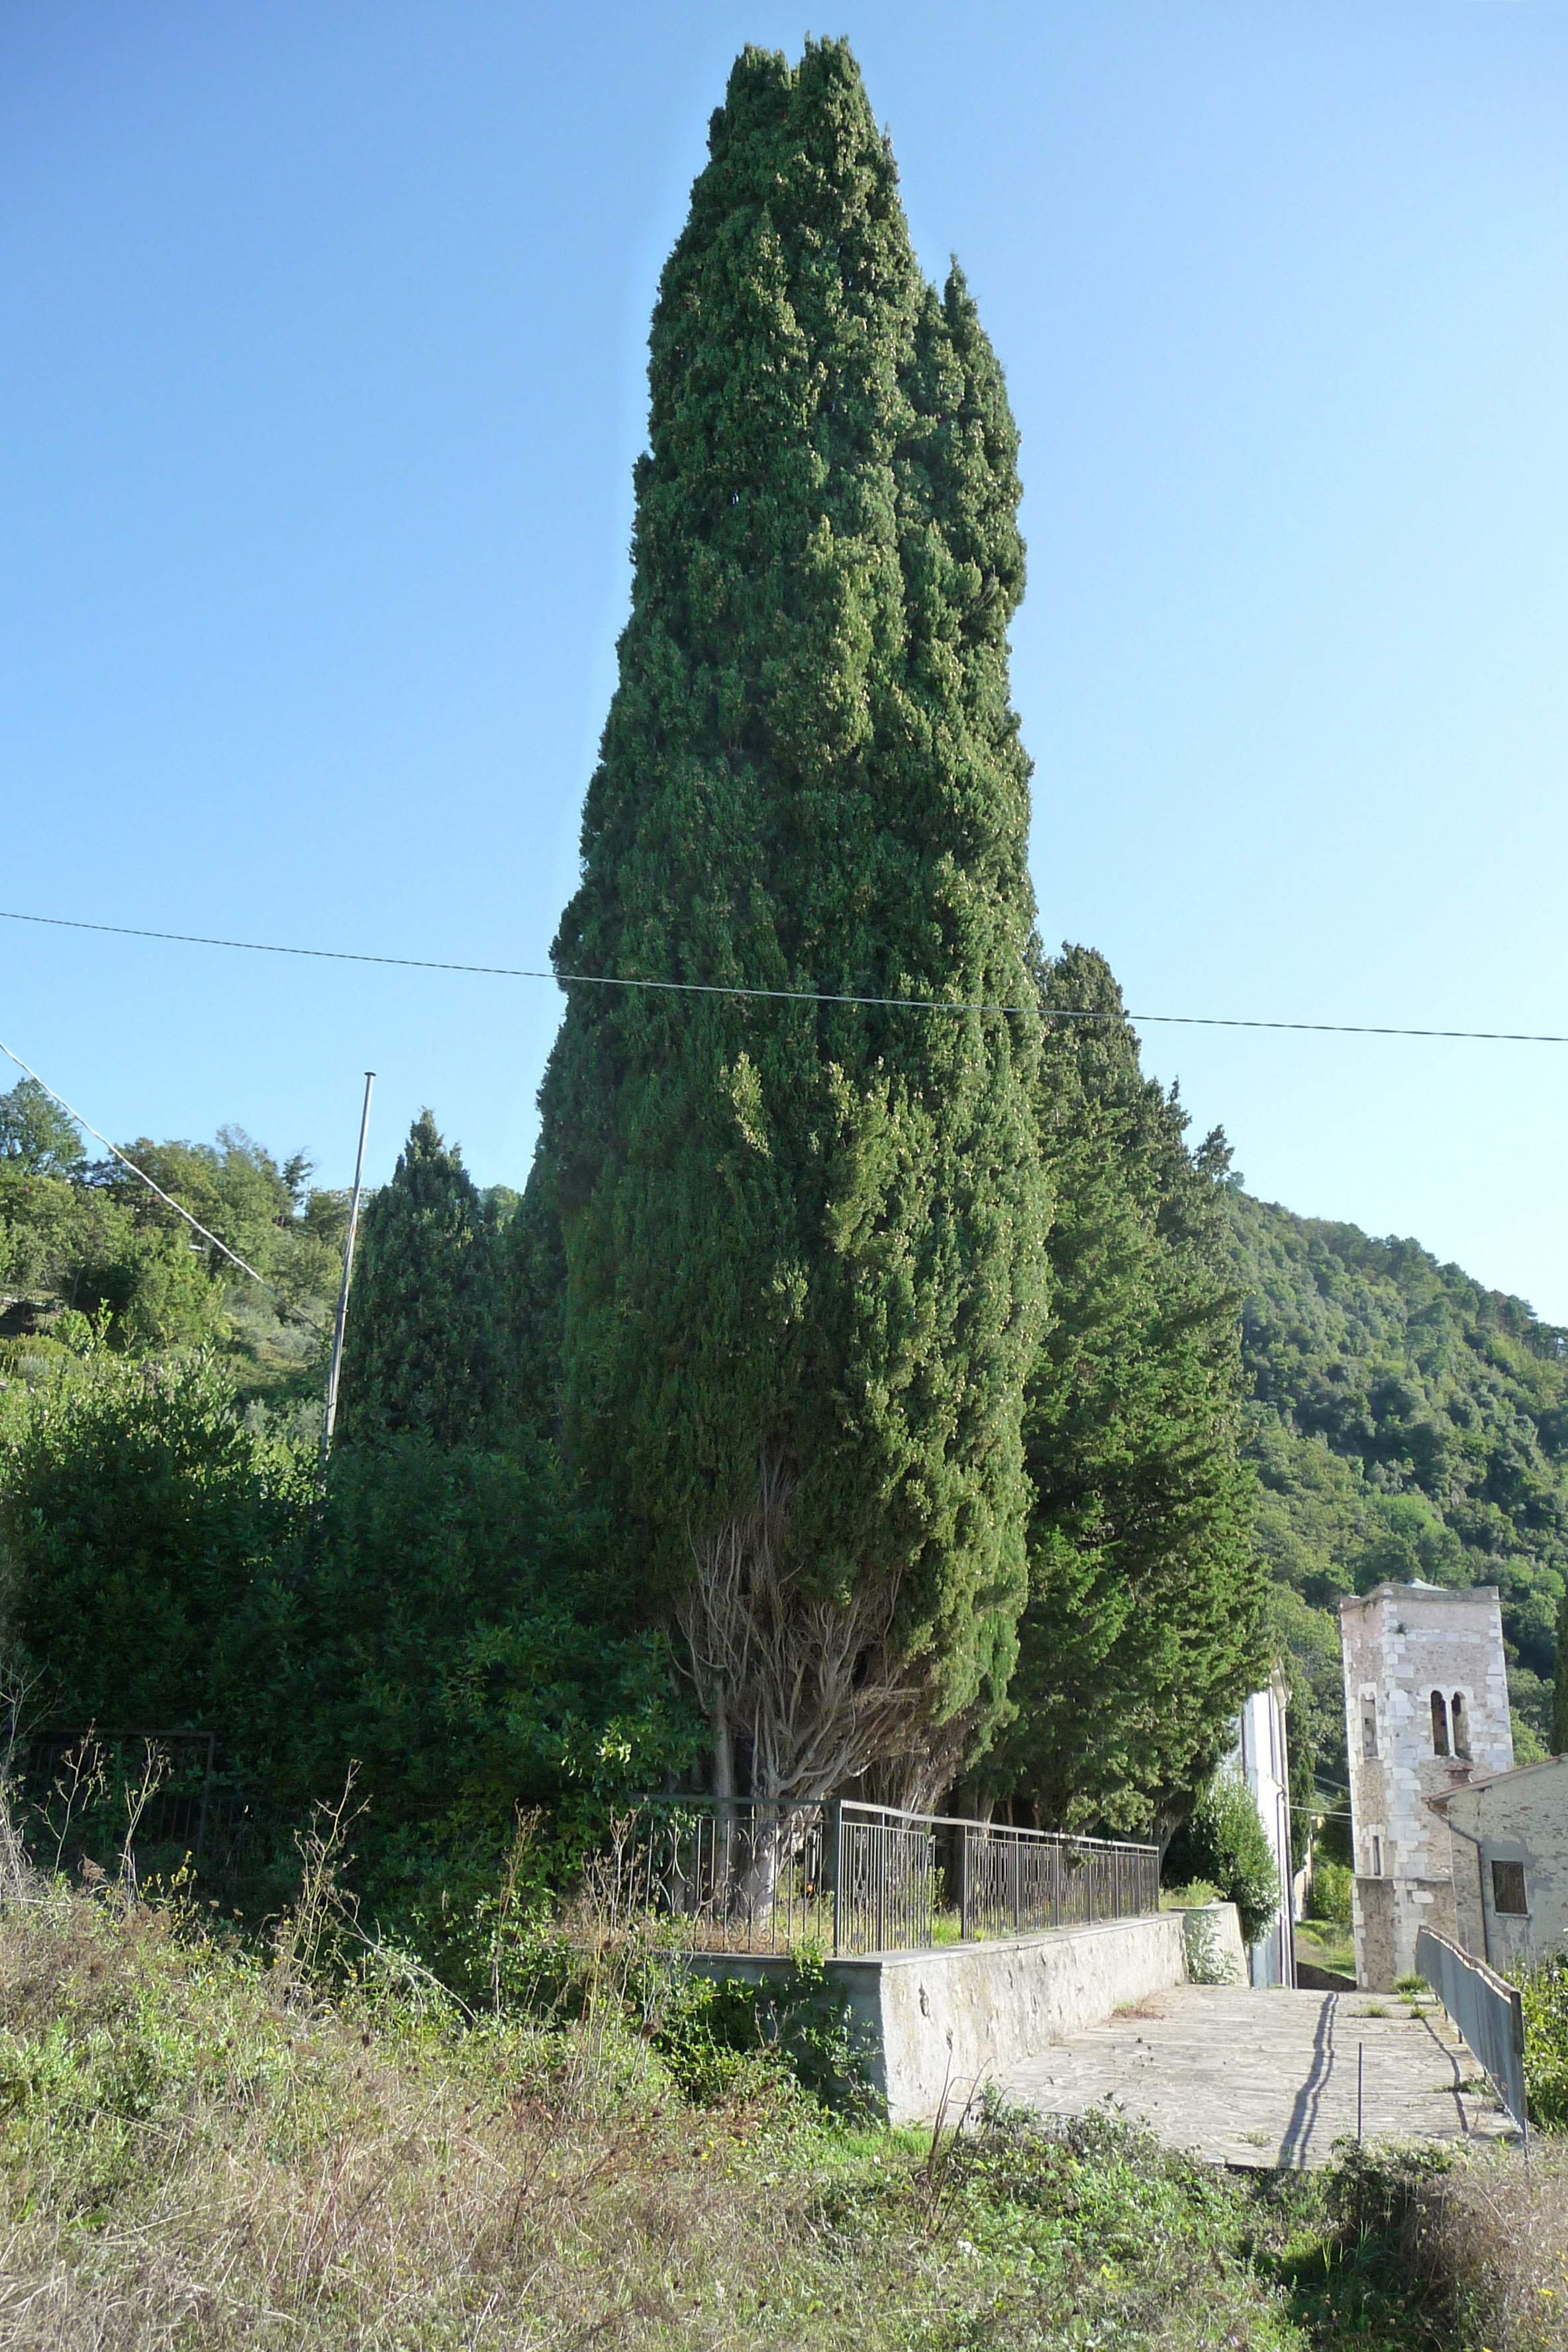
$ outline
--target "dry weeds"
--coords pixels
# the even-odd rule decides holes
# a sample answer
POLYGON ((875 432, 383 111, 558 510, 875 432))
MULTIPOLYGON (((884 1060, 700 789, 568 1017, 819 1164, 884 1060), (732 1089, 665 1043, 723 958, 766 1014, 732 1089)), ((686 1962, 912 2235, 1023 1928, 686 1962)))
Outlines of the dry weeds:
POLYGON ((79 1891, 31 1879, 18 1861, 0 1885, 0 2348, 16 2352, 525 2352, 680 2347, 680 2352, 1063 2352, 1113 2345, 1131 2352, 1310 2352, 1363 2339, 1409 2348, 1439 2340, 1401 2309, 1401 2276, 1426 2273, 1426 2313, 1457 2301, 1468 2316, 1449 2342, 1468 2352, 1568 2352, 1560 2311, 1568 2158, 1539 2157, 1530 2182, 1500 2165, 1418 2179, 1402 2205, 1411 2270, 1359 2279, 1352 2326, 1327 2204, 1310 2182, 1258 2189, 1160 2153, 1109 2121, 1051 2137, 1017 2118, 912 2138, 835 2127, 764 2058, 734 2065, 720 2105, 689 2105, 659 2058, 632 1990, 648 1979, 636 1921, 618 1909, 613 1870, 575 1927, 593 1965, 567 2021, 527 2022, 504 2013, 497 1975, 488 2014, 475 2018, 396 1955, 363 1943, 356 1978, 328 1999, 308 1962, 331 1911, 331 1835, 309 1843, 300 1913, 259 1952, 123 1884, 79 1891))
POLYGON ((651 2056, 625 2036, 552 2035, 486 2021, 475 2026, 368 1987, 334 2007, 282 2005, 277 1971, 211 1945, 177 1947, 166 1916, 56 1891, 0 1922, 0 2095, 8 2108, 0 2252, 0 2345, 81 2352, 81 2347, 271 2345, 462 2347, 735 2343, 729 2311, 767 2300, 794 2231, 759 2203, 752 2169, 735 2161, 766 2122, 787 2130, 787 2118, 737 2107, 719 2119, 671 2103, 651 2056))
POLYGON ((1414 2200, 1408 2226, 1413 2263, 1439 2282, 1455 2312, 1460 2342, 1493 2352, 1568 2352, 1568 2146, 1558 2138, 1535 2138, 1528 2168, 1516 2155, 1475 2158, 1424 2183, 1414 2200))

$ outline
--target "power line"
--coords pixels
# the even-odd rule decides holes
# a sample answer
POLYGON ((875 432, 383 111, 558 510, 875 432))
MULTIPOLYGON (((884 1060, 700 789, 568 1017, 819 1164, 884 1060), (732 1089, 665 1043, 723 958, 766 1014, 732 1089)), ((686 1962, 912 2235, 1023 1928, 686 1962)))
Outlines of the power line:
POLYGON ((1203 1026, 1260 1031, 1492 1042, 1568 1044, 1568 1034, 1485 1032, 1446 1028, 1280 1020, 1232 1016, 1179 1015, 957 1000, 881 996, 822 991, 762 988, 735 983, 710 983, 493 966, 184 934, 0 909, 0 919, 112 935, 293 957, 462 974, 552 982, 563 985, 938 1013, 1035 1016, 1050 1020, 1203 1026))
POLYGON ((103 1145, 169 1207, 251 1278, 275 1296, 283 1296, 275 1286, 258 1273, 166 1192, 142 1169, 50 1087, 12 1049, 0 1040, 0 1052, 24 1071, 82 1129, 103 1145))

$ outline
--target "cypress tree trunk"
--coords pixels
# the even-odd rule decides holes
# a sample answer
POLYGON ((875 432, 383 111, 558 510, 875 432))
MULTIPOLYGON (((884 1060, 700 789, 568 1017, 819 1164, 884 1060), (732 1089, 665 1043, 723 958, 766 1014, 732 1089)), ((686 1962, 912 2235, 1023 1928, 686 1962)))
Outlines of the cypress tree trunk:
MULTIPOLYGON (((1020 1395, 1038 1327, 1046 1207, 1030 1105, 1038 1028, 1033 1014, 897 1009, 574 986, 542 1094, 542 1139, 520 1227, 535 1269, 559 1255, 563 1289, 546 1317, 568 1452, 608 1496, 637 1603, 682 1626, 713 1731, 714 1785, 772 1799, 810 1799, 878 1761, 912 1789, 985 1732, 1003 1703, 1026 1585, 1020 1395)), ((799 67, 751 49, 737 62, 653 320, 649 453, 637 465, 633 607, 583 832, 584 877, 553 949, 562 973, 1013 1007, 1031 1003, 1026 762, 1009 701, 1005 629, 1024 586, 1014 427, 996 363, 956 269, 941 297, 920 278, 891 162, 846 46, 809 45, 799 67)))

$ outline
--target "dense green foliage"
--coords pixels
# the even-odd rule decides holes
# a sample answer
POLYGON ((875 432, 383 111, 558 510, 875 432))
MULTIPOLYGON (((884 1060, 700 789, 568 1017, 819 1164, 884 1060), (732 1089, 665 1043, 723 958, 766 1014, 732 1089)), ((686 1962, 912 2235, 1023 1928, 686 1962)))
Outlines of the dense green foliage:
POLYGON ((1238 1462, 1237 1299, 1226 1246, 1224 1139, 1215 1133, 1193 1153, 1178 1098, 1140 1073, 1137 1041, 1122 1019, 1120 992, 1102 958, 1071 948, 1041 976, 1044 1002, 1114 1017, 1058 1024, 1037 1079, 1042 1150, 1057 1201, 1049 1243, 1052 1318, 1027 1384, 1024 1444, 1034 1496, 1029 1531, 1030 1584, 1011 1700, 1016 1713, 984 1767, 984 1780, 1050 1824, 1093 1821, 1135 1832, 1182 1802, 1226 1748, 1237 1701, 1268 1674, 1263 1622, 1267 1591, 1250 1528, 1251 1480, 1238 1462))
POLYGON ((1310 1887, 1307 1916, 1348 1929, 1352 1926, 1354 1874, 1349 1865, 1321 1853, 1315 1853, 1310 1887))
POLYGON ((549 1810, 535 1864, 557 1875, 602 1834, 612 1807, 689 1764, 699 1728, 658 1635, 626 1631, 593 1531, 547 1445, 500 1455, 406 1438, 342 1448, 320 1496, 310 1446, 277 1439, 239 1415, 230 1379, 206 1359, 137 1362, 101 1350, 5 1395, 0 1413, 0 1539, 5 1554, 7 1659, 30 1722, 213 1731, 229 1773, 287 1829, 358 1766, 361 1885, 395 1916, 427 1923, 426 1943, 450 1940, 435 1916, 493 1874, 521 1805, 549 1810))
POLYGON ((1531 2120, 1546 2130, 1561 2133, 1568 2129, 1568 1954, 1555 1954, 1532 1963, 1521 1964, 1509 1973, 1521 1990, 1525 2035, 1524 2067, 1527 2098, 1531 2120))
MULTIPOLYGON (((370 1277, 353 1297, 362 1366, 382 1369, 383 1410, 362 1414, 318 1499, 309 1430, 236 1398, 236 1373, 256 1379, 229 1318, 235 1289, 187 1252, 231 1338, 227 1360, 180 1348, 139 1354, 110 1317, 118 1349, 68 1313, 17 1348, 26 1375, 0 1402, 8 1444, 0 1484, 12 1664, 32 1684, 31 1717, 213 1730, 232 1774, 287 1814, 336 1786, 353 1759, 374 1812, 361 1843, 377 1894, 405 1912, 442 1874, 467 1885, 494 1865, 516 1802, 546 1807, 555 1826, 538 1854, 579 1853, 614 1801, 690 1765, 695 1722, 664 1638, 629 1609, 614 1545, 547 1441, 514 1415, 497 1447, 490 1395, 469 1371, 504 1362, 508 1333, 495 1324, 453 1346, 506 1296, 489 1273, 523 1221, 501 1232, 426 1118, 371 1218, 370 1277)), ((1229 1543, 1226 1357, 1206 1314, 1171 1313, 1208 1261, 1166 1194, 1212 1197, 1215 1178, 1184 1153, 1179 1110, 1139 1078, 1131 1041, 1100 1060, 1073 1052, 1040 1097, 1042 1129, 1065 1202, 1080 1181, 1121 1203, 1135 1174, 1146 1184, 1131 1281, 1091 1284, 1084 1269, 1105 1256, 1064 1245, 1057 1261, 1057 1328, 1072 1329, 1079 1355, 1041 1360, 1081 1400, 1056 1436, 1063 1518, 1072 1463, 1092 1461, 1097 1496, 1070 1523, 1100 1585, 1056 1585, 1028 1623, 1037 1663, 1062 1652, 1056 1682, 1020 1676, 1018 1719, 992 1779, 1052 1816, 1140 1822, 1212 1742, 1225 1703, 1180 1680, 1198 1616, 1227 1620, 1236 1690, 1245 1682, 1246 1593, 1203 1581, 1209 1549, 1229 1543), (1085 1742, 1069 1784, 1026 1779, 1031 1756, 1053 1753, 1063 1694, 1101 1742, 1085 1742), (1188 1384, 1186 1457, 1163 1469, 1159 1456, 1194 1349, 1211 1372, 1188 1384), (1143 1576, 1137 1611, 1117 1613, 1093 1671, 1094 1611, 1115 1609, 1117 1576, 1143 1576), (1159 1581, 1162 1532, 1185 1540, 1186 1574, 1159 1581), (1097 1389, 1083 1375, 1097 1348, 1104 1367, 1097 1389)), ((238 1241, 262 1255, 279 1189, 265 1152, 142 1144, 142 1157, 238 1241)), ((1033 1523, 1037 1559, 1060 1559, 1044 1507, 1033 1523)), ((1098 966, 1080 957, 1067 985, 1087 987, 1098 966)))
POLYGON ((1257 1804, 1240 1773, 1223 1765, 1204 1783, 1192 1811, 1173 1838, 1164 1856, 1163 1874, 1168 1884, 1177 1886, 1202 1880, 1214 1887, 1223 1899, 1237 1904, 1243 1943, 1250 1946, 1266 1935, 1279 1911, 1282 1895, 1279 1875, 1257 1804))
POLYGON ((342 1438, 407 1433, 448 1445, 482 1439, 490 1430, 499 1400, 496 1229, 458 1153, 446 1148, 427 1108, 416 1119, 390 1184, 372 1195, 363 1212, 354 1274, 353 1307, 344 1349, 338 1429, 342 1438))
POLYGON ((1248 1410, 1247 1451, 1259 1475, 1257 1534, 1277 1580, 1279 1630, 1297 1664, 1292 1737, 1344 1778, 1337 1599, 1388 1580, 1497 1585, 1500 1591, 1520 1760, 1540 1754, 1552 1735, 1556 1627, 1568 1564, 1568 1335, 1539 1321, 1523 1302, 1486 1289, 1454 1265, 1442 1266, 1413 1241, 1370 1238, 1352 1226, 1301 1218, 1234 1192, 1231 1247, 1244 1305, 1241 1350, 1256 1402, 1248 1410))
POLYGON ((0 1304, 22 1302, 16 1328, 39 1361, 47 1352, 29 1328, 43 1314, 47 1336, 58 1341, 58 1309, 96 1324, 111 1347, 132 1353, 198 1346, 216 1347, 228 1358, 244 1390, 287 1407, 315 1401, 339 1267, 345 1210, 342 1194, 309 1188, 310 1163, 297 1154, 282 1166, 237 1128, 224 1129, 214 1146, 141 1139, 124 1147, 130 1158, 205 1228, 266 1278, 266 1288, 243 1276, 118 1160, 89 1165, 64 1115, 27 1080, 0 1098, 0 1304))
MULTIPOLYGON (((660 290, 651 335, 649 452, 637 465, 632 613, 583 833, 584 877, 553 949, 562 971, 1019 1006, 1029 997, 1028 769, 1008 697, 1006 625, 1023 590, 1015 432, 998 366, 956 270, 939 298, 915 265, 889 154, 846 47, 825 40, 798 65, 751 49, 738 61, 660 290)), ((658 1606, 737 1546, 746 1582, 770 1581, 782 1631, 822 1605, 863 1609, 887 1717, 900 1685, 910 1722, 988 1721, 1003 1701, 1025 1581, 1020 1390, 1041 1307, 1042 1198, 1029 1106, 1037 1024, 1023 1014, 898 1011, 573 989, 548 1074, 534 1192, 564 1235, 563 1408, 570 1453, 610 1499, 622 1560, 658 1606)), ((876 1752, 828 1738, 829 1697, 763 1739, 767 1691, 728 1692, 714 1663, 707 1696, 760 1786, 806 1790, 876 1752)), ((695 1637, 700 1660, 726 1646, 710 1622, 695 1637)))
POLYGON ((30 1717, 62 1723, 215 1728, 233 1738, 245 1722, 246 1648, 255 1631, 250 1598, 292 1540, 307 1496, 297 1451, 244 1425, 235 1412, 232 1385, 207 1361, 134 1361, 96 1350, 84 1365, 63 1368, 6 1404, 0 1469, 0 1530, 7 1571, 5 1602, 10 1672, 31 1689, 30 1717))
POLYGON ((618 1588, 605 1570, 603 1539, 549 1446, 531 1441, 504 1454, 405 1438, 377 1446, 358 1443, 335 1455, 324 1507, 267 1601, 280 1669, 275 1718, 282 1727, 268 1774, 279 1805, 293 1818, 357 1762, 370 1821, 356 1841, 379 1902, 405 1921, 421 1913, 423 1942, 443 1947, 462 1931, 462 1909, 491 1884, 520 1806, 547 1812, 530 1868, 560 1881, 604 1833, 612 1811, 690 1766, 701 1721, 679 1688, 663 1636, 627 1626, 618 1588))

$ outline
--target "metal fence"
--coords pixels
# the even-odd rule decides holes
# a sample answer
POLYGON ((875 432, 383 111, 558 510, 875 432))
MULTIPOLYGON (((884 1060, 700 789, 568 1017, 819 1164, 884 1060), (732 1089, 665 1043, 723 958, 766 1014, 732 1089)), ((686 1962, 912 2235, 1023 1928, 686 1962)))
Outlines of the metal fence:
POLYGON ((256 1807, 218 1766, 214 1735, 195 1732, 90 1727, 47 1730, 24 1744, 17 1759, 25 1840, 36 1861, 47 1867, 79 1868, 85 1860, 108 1872, 130 1851, 141 1876, 173 1871, 187 1862, 207 1880, 223 1880, 241 1867, 256 1828, 256 1807))
POLYGON ((630 1850, 633 1893, 646 1906, 688 1921, 705 1948, 780 1954, 809 1940, 835 1957, 1034 1933, 1050 1928, 1151 1915, 1159 1908, 1158 1850, 1153 1846, 1063 1835, 837 1800, 799 1806, 689 1798, 646 1800, 630 1850))
POLYGON ((1418 1930, 1415 1951, 1416 1970, 1434 1990, 1472 2054, 1489 2075, 1507 2111, 1523 2131, 1527 2125, 1521 1992, 1456 1944, 1424 1927, 1418 1930))

